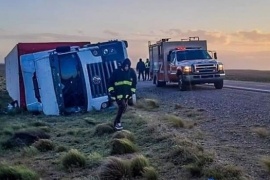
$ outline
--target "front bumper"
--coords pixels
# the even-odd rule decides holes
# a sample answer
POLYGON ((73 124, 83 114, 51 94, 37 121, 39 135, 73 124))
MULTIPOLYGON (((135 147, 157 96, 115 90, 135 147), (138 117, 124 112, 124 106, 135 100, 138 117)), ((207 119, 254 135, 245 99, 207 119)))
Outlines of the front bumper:
POLYGON ((183 82, 185 83, 198 84, 209 83, 213 83, 224 80, 225 74, 225 73, 223 74, 208 74, 192 75, 183 75, 183 82))

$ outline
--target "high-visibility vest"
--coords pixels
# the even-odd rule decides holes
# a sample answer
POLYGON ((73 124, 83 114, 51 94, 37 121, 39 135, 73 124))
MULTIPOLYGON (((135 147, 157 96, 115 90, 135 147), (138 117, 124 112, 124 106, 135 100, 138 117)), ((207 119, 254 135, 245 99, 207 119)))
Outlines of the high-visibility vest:
POLYGON ((149 62, 145 62, 145 68, 150 68, 150 63, 149 62))

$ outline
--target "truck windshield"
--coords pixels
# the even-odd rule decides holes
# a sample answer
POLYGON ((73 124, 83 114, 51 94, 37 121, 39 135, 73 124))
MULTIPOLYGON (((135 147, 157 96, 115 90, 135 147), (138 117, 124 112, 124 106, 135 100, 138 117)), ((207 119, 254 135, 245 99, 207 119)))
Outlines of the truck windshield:
POLYGON ((178 51, 177 54, 177 61, 189 60, 202 59, 212 59, 208 52, 205 50, 187 50, 185 51, 178 51))

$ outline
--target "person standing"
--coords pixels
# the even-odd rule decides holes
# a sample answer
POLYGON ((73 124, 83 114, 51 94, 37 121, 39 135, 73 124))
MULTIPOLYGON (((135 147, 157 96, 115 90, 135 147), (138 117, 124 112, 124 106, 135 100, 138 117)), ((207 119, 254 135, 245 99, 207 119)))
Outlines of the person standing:
POLYGON ((108 90, 112 100, 115 100, 118 106, 118 109, 117 114, 114 120, 114 128, 117 130, 122 130, 123 128, 121 121, 122 114, 124 113, 127 107, 128 102, 132 97, 133 94, 135 94, 136 90, 137 79, 135 71, 131 67, 131 62, 127 57, 123 62, 121 66, 121 68, 115 70, 112 74, 109 80, 109 86, 108 90))
POLYGON ((145 66, 145 80, 150 80, 150 73, 149 75, 150 71, 150 64, 149 59, 146 59, 145 66))
POLYGON ((139 59, 139 62, 137 64, 136 69, 138 73, 138 78, 139 82, 141 78, 140 78, 142 74, 142 80, 145 80, 144 73, 145 69, 145 65, 143 61, 141 60, 143 59, 139 59))

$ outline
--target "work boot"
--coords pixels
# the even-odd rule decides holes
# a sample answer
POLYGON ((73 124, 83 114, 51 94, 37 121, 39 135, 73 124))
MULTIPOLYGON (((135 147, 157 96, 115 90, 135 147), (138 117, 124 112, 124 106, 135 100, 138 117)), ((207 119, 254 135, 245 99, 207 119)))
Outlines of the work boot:
POLYGON ((123 128, 121 124, 122 123, 118 123, 115 125, 115 129, 118 130, 122 130, 123 128))

